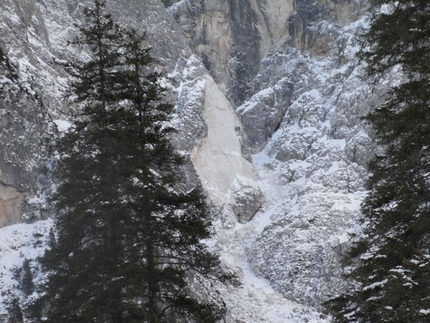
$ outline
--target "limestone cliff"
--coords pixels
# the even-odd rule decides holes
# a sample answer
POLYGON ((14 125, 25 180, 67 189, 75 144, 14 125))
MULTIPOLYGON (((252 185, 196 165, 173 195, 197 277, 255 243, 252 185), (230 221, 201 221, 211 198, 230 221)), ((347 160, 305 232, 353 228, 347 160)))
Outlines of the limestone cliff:
POLYGON ((23 213, 28 206, 24 202, 26 197, 33 195, 36 190, 37 182, 43 178, 45 168, 44 163, 48 155, 50 138, 48 121, 49 117, 46 108, 38 95, 30 85, 21 78, 19 68, 3 53, 0 59, 0 189, 0 227, 20 221, 23 213))
MULTIPOLYGON (((0 45, 10 64, 17 66, 15 85, 22 88, 21 93, 12 98, 5 98, 4 103, 11 102, 13 106, 2 108, 4 134, 11 132, 10 136, 2 138, 2 151, 6 154, 0 164, 3 193, 0 200, 0 226, 18 221, 21 214, 24 198, 44 189, 37 182, 47 162, 48 155, 42 151, 49 148, 49 143, 42 141, 48 132, 49 124, 55 129, 55 120, 67 118, 68 109, 73 108, 64 96, 64 91, 67 85, 66 74, 56 61, 77 59, 84 54, 67 45, 67 41, 76 33, 76 26, 81 22, 84 5, 91 5, 93 1, 35 1, 7 0, 0 4, 3 21, 0 45), (19 160, 29 168, 29 163, 34 167, 25 174, 22 169, 24 165, 15 165, 11 156, 22 156, 19 160), (20 132, 31 132, 32 138, 23 137, 20 132), (12 125, 13 117, 20 122, 12 125), (18 140, 22 142, 21 146, 13 144, 18 140), (20 114, 15 116, 6 116, 6 114, 20 114), (20 100, 19 95, 26 97, 20 100), (31 94, 25 96, 26 91, 31 94)), ((214 131, 206 123, 203 114, 216 106, 222 110, 231 111, 229 116, 233 117, 233 110, 226 99, 220 103, 211 101, 209 92, 219 91, 201 62, 194 58, 185 38, 172 17, 159 0, 128 0, 126 1, 107 1, 107 7, 114 15, 117 20, 124 25, 147 31, 148 35, 148 42, 152 47, 152 54, 156 59, 156 68, 169 76, 165 80, 165 86, 171 90, 168 99, 176 105, 177 117, 175 121, 180 131, 179 135, 174 140, 178 149, 190 152, 202 144, 201 141, 214 131)), ((239 135, 235 129, 240 126, 237 120, 231 124, 230 136, 237 137, 235 146, 230 151, 235 160, 231 162, 226 159, 227 163, 240 165, 233 170, 255 179, 251 164, 241 157, 239 135)), ((221 162, 220 171, 224 174, 222 191, 225 195, 229 186, 233 184, 236 173, 229 171, 229 166, 224 167, 221 162)), ((191 182, 199 181, 190 167, 188 174, 191 182)), ((209 149, 205 154, 210 160, 213 150, 209 149)), ((209 182, 203 178, 207 172, 200 172, 204 183, 209 182)), ((223 97, 220 91, 217 98, 223 97)), ((212 181, 210 185, 218 185, 212 181)))
POLYGON ((193 51, 197 54, 208 69, 221 89, 225 92, 235 108, 250 96, 249 84, 257 74, 261 61, 277 43, 289 36, 292 46, 304 52, 308 52, 315 56, 329 55, 329 42, 334 40, 335 35, 328 33, 326 26, 327 21, 343 25, 358 17, 364 5, 364 1, 336 0, 321 0, 317 1, 301 0, 183 0, 172 5, 169 9, 183 30, 193 51))
MULTIPOLYGON (((368 175, 366 166, 373 154, 372 131, 359 121, 382 97, 389 84, 396 81, 396 73, 374 89, 359 77, 363 74, 363 66, 355 57, 358 47, 356 32, 367 25, 367 0, 107 0, 107 8, 120 23, 147 31, 157 69, 165 74, 163 85, 168 91, 167 99, 175 105, 174 123, 179 133, 172 139, 176 147, 190 160, 184 171, 184 182, 189 185, 202 184, 219 211, 214 219, 214 238, 207 243, 220 254, 224 265, 237 272, 244 282, 242 288, 230 289, 218 285, 218 291, 229 308, 228 322, 327 322, 314 309, 347 285, 342 276, 341 256, 349 243, 349 234, 359 234, 360 203, 365 193, 364 184, 368 175)), ((67 45, 66 40, 77 34, 75 24, 81 24, 83 7, 91 4, 92 0, 1 0, 0 5, 0 207, 0 227, 18 221, 22 214, 35 218, 47 216, 43 199, 51 190, 50 163, 53 155, 50 144, 73 106, 64 95, 67 84, 67 75, 57 61, 76 60, 86 53, 67 45)), ((0 289, 13 290, 13 278, 3 279, 11 266, 0 253, 0 289)), ((11 234, 4 240, 13 245, 11 253, 31 249, 28 236, 22 244, 14 240, 13 229, 3 228, 0 232, 11 234)), ((40 225, 46 235, 49 222, 40 225)))

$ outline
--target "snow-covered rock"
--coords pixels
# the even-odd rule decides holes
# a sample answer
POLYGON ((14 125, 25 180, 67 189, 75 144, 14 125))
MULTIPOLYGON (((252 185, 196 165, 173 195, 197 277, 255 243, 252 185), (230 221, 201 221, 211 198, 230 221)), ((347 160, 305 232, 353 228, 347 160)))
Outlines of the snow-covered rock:
MULTIPOLYGON (((375 86, 361 79, 363 67, 355 57, 358 47, 356 31, 367 26, 366 0, 267 0, 121 0, 107 0, 107 8, 120 23, 147 31, 149 45, 156 60, 156 69, 164 73, 163 85, 167 90, 167 99, 175 105, 174 125, 179 131, 172 140, 178 149, 190 161, 184 169, 184 184, 191 186, 201 183, 218 211, 214 219, 214 238, 207 244, 220 255, 224 266, 238 273, 244 284, 238 288, 216 287, 229 309, 228 322, 263 322, 276 323, 329 322, 318 311, 322 302, 346 287, 342 277, 341 256, 348 246, 350 234, 359 234, 360 203, 365 193, 364 184, 368 174, 366 167, 374 152, 371 130, 360 119, 378 102, 388 85, 397 81, 394 74, 383 84, 375 86)), ((1 0, 0 5, 0 47, 10 60, 11 66, 0 60, 0 227, 18 220, 20 214, 46 216, 46 196, 51 188, 49 141, 68 126, 67 114, 74 106, 63 97, 68 78, 58 61, 75 60, 87 53, 67 45, 66 41, 78 32, 74 25, 82 22, 84 6, 91 5, 92 0, 1 0)), ((15 291, 12 269, 26 258, 32 259, 46 247, 46 235, 49 221, 0 228, 0 291, 15 291), (32 240, 42 242, 32 247, 32 240)), ((22 295, 18 295, 23 304, 26 300, 22 295)))
MULTIPOLYGON (((242 156, 240 139, 239 134, 241 129, 241 125, 228 101, 211 78, 205 78, 205 97, 203 110, 203 114, 208 130, 207 137, 203 138, 199 146, 194 149, 192 153, 192 159, 203 186, 213 201, 219 205, 229 204, 230 195, 234 201, 233 204, 237 209, 238 203, 244 204, 245 200, 239 201, 242 189, 244 186, 248 191, 250 186, 248 182, 256 182, 258 179, 251 163, 242 156), (244 178, 244 181, 237 181, 238 177, 244 178)), ((247 201, 247 207, 242 206, 242 214, 238 217, 242 220, 252 218, 259 207, 249 206, 255 201, 247 201)), ((263 195, 254 184, 252 191, 258 196, 263 195)))

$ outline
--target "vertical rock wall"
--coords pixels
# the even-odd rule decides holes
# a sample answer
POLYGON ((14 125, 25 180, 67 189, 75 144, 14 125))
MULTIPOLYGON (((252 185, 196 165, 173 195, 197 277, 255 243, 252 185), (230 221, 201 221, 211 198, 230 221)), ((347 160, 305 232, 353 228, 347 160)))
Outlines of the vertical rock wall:
POLYGON ((315 56, 323 56, 329 54, 330 35, 327 34, 326 21, 332 21, 342 25, 356 18, 359 13, 364 1, 336 0, 191 0, 184 0, 172 5, 169 9, 186 35, 192 49, 201 59, 223 92, 227 94, 228 99, 235 108, 240 105, 253 94, 249 84, 257 74, 260 66, 260 62, 279 41, 284 41, 286 37, 290 37, 293 46, 303 52, 307 52, 315 56))
MULTIPOLYGON (((53 183, 40 183, 45 171, 51 142, 56 120, 66 119, 70 109, 76 109, 65 97, 68 76, 56 61, 75 60, 86 55, 85 50, 66 45, 68 40, 77 34, 76 24, 82 23, 84 6, 93 6, 93 0, 5 0, 0 3, 1 34, 0 45, 9 65, 4 62, 0 69, 0 84, 2 88, 0 106, 0 172, 0 227, 20 220, 22 213, 28 208, 25 201, 36 193, 45 194, 41 192, 53 183)), ((237 129, 240 125, 229 103, 225 98, 219 102, 209 99, 222 93, 214 82, 199 81, 211 79, 205 66, 193 56, 189 43, 165 6, 176 1, 146 0, 131 0, 115 1, 106 1, 107 9, 119 23, 147 32, 148 43, 152 48, 152 54, 156 59, 156 70, 167 74, 163 84, 168 88, 167 99, 176 105, 175 123, 180 131, 174 141, 178 149, 189 155, 194 150, 204 146, 208 149, 204 155, 213 160, 212 152, 223 154, 223 149, 234 155, 235 161, 220 162, 217 166, 227 179, 228 187, 234 182, 236 172, 253 181, 255 177, 251 164, 242 157, 237 129), (205 111, 212 108, 231 111, 227 116, 232 119, 216 124, 225 128, 216 130, 205 119, 205 111), (211 147, 203 143, 212 142, 207 138, 215 131, 230 134, 229 142, 235 143, 234 152, 228 147, 211 147)), ((214 13, 212 17, 198 23, 203 26, 199 29, 203 34, 195 40, 203 44, 205 39, 213 39, 220 26, 217 13, 223 12, 225 6, 229 6, 229 1, 193 1, 195 11, 214 13)), ((194 186, 200 179, 205 183, 212 182, 206 164, 196 164, 198 177, 192 167, 188 167, 185 180, 194 186)), ((248 21, 249 17, 245 15, 250 11, 243 0, 235 10, 235 16, 243 16, 242 22, 248 21)), ((241 28, 238 22, 232 23, 232 17, 224 16, 228 31, 241 28)), ((242 31, 235 30, 236 41, 251 49, 255 45, 248 45, 248 39, 239 39, 242 31)), ((224 38, 220 37, 219 52, 224 52, 224 38)), ((228 188, 222 187, 222 194, 227 194, 228 188)), ((215 192, 211 198, 218 200, 215 192)))
MULTIPOLYGON (((237 1, 183 0, 170 8, 195 51, 219 84, 234 108, 242 125, 243 145, 260 171, 267 200, 248 227, 264 222, 265 226, 249 245, 246 254, 254 272, 268 279, 273 287, 287 298, 313 306, 318 306, 346 285, 342 278, 341 253, 345 250, 348 238, 346 232, 354 232, 357 219, 360 215, 359 206, 364 190, 364 182, 367 175, 365 167, 373 152, 368 130, 359 121, 359 117, 366 114, 375 98, 369 94, 369 87, 357 78, 363 72, 354 55, 358 47, 354 34, 362 22, 355 22, 363 12, 365 1, 333 0, 296 0, 292 1, 262 0, 237 1)), ((215 172, 209 183, 216 183, 215 172)), ((209 164, 206 158, 202 164, 209 164)))
POLYGON ((198 55, 224 93, 228 93, 228 97, 235 107, 246 98, 247 84, 256 74, 262 56, 260 26, 259 20, 264 18, 254 9, 258 2, 247 0, 186 0, 172 6, 170 10, 187 37, 191 47, 198 55))
POLYGON ((25 198, 33 194, 37 188, 37 182, 49 149, 48 118, 42 102, 30 86, 21 80, 19 76, 19 70, 5 54, 0 60, 0 227, 20 221, 23 212, 25 198))
POLYGON ((9 186, 2 184, 0 186, 0 228, 4 226, 16 223, 20 220, 22 212, 22 208, 26 194, 23 192, 18 192, 13 186, 9 186))

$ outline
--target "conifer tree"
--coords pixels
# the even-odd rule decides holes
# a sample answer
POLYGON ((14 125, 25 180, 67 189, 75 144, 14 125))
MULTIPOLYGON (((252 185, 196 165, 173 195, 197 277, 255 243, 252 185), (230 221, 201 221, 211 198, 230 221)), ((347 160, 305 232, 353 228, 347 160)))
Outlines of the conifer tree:
POLYGON ((27 259, 25 259, 23 264, 22 271, 20 274, 20 280, 19 278, 20 284, 20 289, 24 292, 26 296, 30 295, 34 290, 34 285, 32 271, 31 273, 30 261, 27 259))
POLYGON ((84 11, 87 21, 73 44, 87 47, 93 55, 92 59, 74 68, 75 80, 72 84, 75 100, 82 105, 82 112, 74 121, 71 130, 59 141, 58 148, 61 156, 57 173, 61 183, 54 199, 58 215, 56 220, 57 238, 41 261, 48 275, 47 294, 45 298, 47 322, 144 322, 153 323, 170 322, 171 314, 197 322, 215 322, 223 317, 224 309, 217 304, 199 302, 190 292, 189 275, 201 275, 209 279, 232 281, 233 276, 220 271, 218 257, 208 251, 202 241, 210 236, 209 208, 200 187, 185 191, 178 179, 177 172, 184 159, 175 152, 169 138, 173 130, 168 124, 173 106, 163 101, 163 90, 159 84, 159 74, 151 72, 149 50, 141 47, 144 36, 133 30, 127 30, 114 23, 110 15, 105 13, 104 3, 95 0, 95 8, 84 11))
POLYGON ((384 10, 374 15, 371 26, 364 36, 364 45, 360 55, 368 64, 368 75, 376 77, 377 82, 384 73, 400 66, 403 74, 404 82, 390 89, 385 103, 367 116, 366 120, 373 126, 378 144, 385 148, 383 155, 376 156, 369 166, 372 175, 368 183, 369 193, 362 206, 365 226, 363 237, 353 246, 346 260, 357 267, 348 275, 357 285, 356 289, 342 295, 327 304, 335 322, 376 322, 417 323, 430 321, 430 144, 430 43, 430 2, 426 0, 372 0, 375 6, 385 5, 384 10))

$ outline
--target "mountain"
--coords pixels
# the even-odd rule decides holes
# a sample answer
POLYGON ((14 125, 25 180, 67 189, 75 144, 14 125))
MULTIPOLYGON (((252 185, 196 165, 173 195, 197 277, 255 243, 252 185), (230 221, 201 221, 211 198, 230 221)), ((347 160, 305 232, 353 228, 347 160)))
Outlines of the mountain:
MULTIPOLYGON (((147 31, 148 45, 156 62, 156 70, 164 73, 163 84, 168 90, 167 99, 175 105, 174 125, 179 130, 172 142, 189 159, 184 181, 191 186, 201 183, 219 212, 214 221, 214 238, 207 244, 222 257, 223 265, 235 271, 242 278, 243 286, 239 288, 219 287, 219 293, 229 309, 229 322, 329 322, 321 313, 321 303, 349 286, 342 276, 344 269, 340 261, 351 236, 360 234, 360 204, 365 194, 364 184, 368 175, 366 165, 373 155, 372 131, 359 119, 382 99, 385 88, 399 80, 395 73, 378 85, 362 79, 364 67, 355 56, 359 46, 356 33, 367 27, 369 6, 366 0, 106 0, 107 9, 120 24, 147 31)), ((84 7, 93 4, 90 0, 1 0, 0 8, 0 228, 0 302, 9 299, 15 292, 20 302, 25 303, 29 298, 16 291, 17 279, 11 270, 26 258, 33 260, 42 252, 48 238, 52 212, 46 199, 55 186, 52 170, 56 158, 51 142, 68 127, 68 115, 77 108, 67 99, 67 77, 62 62, 85 58, 86 51, 77 49, 67 43, 77 32, 77 25, 82 23, 84 7)), ((32 262, 32 268, 37 279, 37 265, 32 262)), ((6 314, 0 305, 0 315, 6 314)))

